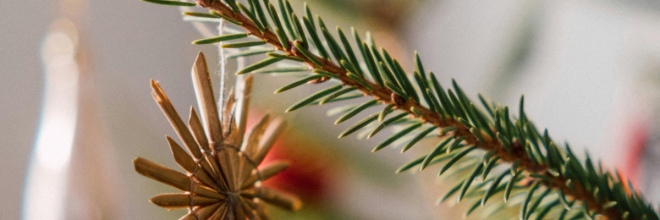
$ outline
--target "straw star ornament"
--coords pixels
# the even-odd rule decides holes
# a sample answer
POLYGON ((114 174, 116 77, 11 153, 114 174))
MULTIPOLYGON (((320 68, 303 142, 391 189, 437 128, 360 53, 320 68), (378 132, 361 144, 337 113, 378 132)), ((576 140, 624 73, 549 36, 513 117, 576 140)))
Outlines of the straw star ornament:
POLYGON ((235 98, 233 89, 223 106, 217 107, 204 55, 200 52, 191 71, 194 86, 201 114, 198 115, 194 108, 190 107, 190 115, 187 126, 183 121, 158 83, 152 80, 151 85, 153 89, 152 94, 187 149, 190 155, 173 139, 166 136, 175 160, 186 172, 185 174, 140 157, 134 160, 135 169, 140 174, 183 191, 185 193, 162 194, 150 199, 152 203, 167 209, 189 208, 189 213, 180 218, 190 220, 215 219, 223 220, 270 219, 262 201, 288 210, 295 210, 301 207, 301 201, 293 196, 262 186, 261 182, 286 169, 290 165, 283 161, 276 161, 266 166, 258 168, 276 140, 285 128, 285 123, 280 120, 271 123, 270 116, 266 114, 245 136, 247 115, 250 98, 252 77, 248 76, 240 84, 235 98))

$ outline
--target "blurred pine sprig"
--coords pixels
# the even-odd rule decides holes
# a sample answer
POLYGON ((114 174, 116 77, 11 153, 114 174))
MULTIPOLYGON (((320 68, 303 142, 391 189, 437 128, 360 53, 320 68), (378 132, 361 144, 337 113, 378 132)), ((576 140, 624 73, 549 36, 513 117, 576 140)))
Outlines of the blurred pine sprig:
POLYGON ((339 136, 341 138, 357 132, 360 137, 372 137, 384 128, 399 125, 405 127, 374 148, 374 152, 398 142, 404 143, 404 152, 426 137, 440 137, 440 142, 431 152, 400 167, 398 173, 413 169, 423 170, 434 164, 442 166, 439 175, 468 174, 462 176, 461 181, 438 201, 442 202, 455 195, 457 201, 469 200, 472 204, 465 215, 491 202, 492 212, 508 208, 519 208, 521 219, 552 217, 556 219, 660 219, 650 203, 615 171, 604 170, 599 160, 596 166, 588 155, 584 161, 578 160, 568 144, 557 144, 550 136, 547 130, 540 132, 524 113, 524 98, 521 97, 517 118, 508 107, 487 100, 480 95, 478 104, 470 99, 454 80, 450 89, 444 88, 433 73, 425 71, 420 57, 416 54, 414 60, 416 68, 411 79, 399 63, 383 48, 378 48, 368 32, 365 42, 354 28, 350 30, 355 48, 351 45, 351 41, 341 29, 336 29, 339 39, 335 38, 318 15, 315 19, 307 4, 301 17, 297 16, 288 0, 278 0, 278 8, 267 0, 247 0, 247 5, 231 0, 199 0, 195 3, 163 0, 143 0, 154 3, 178 6, 200 6, 210 9, 209 13, 184 13, 188 20, 213 22, 222 19, 241 28, 244 32, 197 40, 194 44, 209 44, 252 37, 254 39, 222 44, 222 48, 247 48, 242 52, 229 55, 228 58, 245 57, 265 53, 270 57, 250 65, 236 74, 261 73, 277 74, 295 72, 304 78, 278 89, 277 94, 307 83, 320 84, 329 80, 342 83, 316 92, 292 105, 286 112, 294 111, 303 107, 366 97, 372 99, 356 106, 345 106, 332 110, 334 114, 341 114, 336 124, 341 123, 377 105, 382 108, 351 126, 339 136), (265 69, 270 65, 286 61, 302 63, 299 67, 265 69), (490 174, 498 166, 509 168, 500 173, 490 174), (501 193, 503 198, 497 200, 491 197, 501 193))

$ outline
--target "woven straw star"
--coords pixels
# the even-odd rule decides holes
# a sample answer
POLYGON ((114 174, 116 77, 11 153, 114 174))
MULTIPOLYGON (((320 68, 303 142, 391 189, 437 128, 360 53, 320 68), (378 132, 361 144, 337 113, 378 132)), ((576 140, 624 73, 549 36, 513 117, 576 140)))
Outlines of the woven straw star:
POLYGON ((192 69, 192 76, 202 120, 192 106, 187 127, 158 83, 152 80, 153 96, 163 111, 190 154, 186 153, 184 149, 170 137, 166 137, 176 161, 186 172, 185 174, 139 157, 134 160, 135 169, 140 174, 184 191, 184 193, 158 195, 149 201, 166 209, 189 208, 189 213, 181 218, 190 220, 217 219, 221 220, 268 219, 268 214, 261 201, 289 210, 295 210, 301 207, 301 203, 297 198, 260 185, 265 180, 288 168, 288 162, 276 161, 260 169, 257 168, 271 148, 277 138, 284 130, 285 124, 278 120, 266 132, 271 118, 267 115, 256 124, 245 138, 246 122, 251 89, 251 76, 247 76, 240 86, 235 99, 233 89, 224 105, 221 117, 215 99, 204 55, 200 52, 192 69), (237 126, 235 116, 240 119, 237 126), (240 115, 234 115, 237 110, 240 115))

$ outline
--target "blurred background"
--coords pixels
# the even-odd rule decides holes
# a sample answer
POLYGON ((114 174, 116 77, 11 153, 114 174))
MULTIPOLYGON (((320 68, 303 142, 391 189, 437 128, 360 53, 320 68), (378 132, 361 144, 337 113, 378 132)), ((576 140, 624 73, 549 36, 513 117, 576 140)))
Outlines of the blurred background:
MULTIPOLYGON (((212 72, 218 73, 217 48, 189 44, 202 36, 191 24, 182 20, 177 8, 154 5, 136 0, 103 1, 95 0, 29 0, 14 4, 2 0, 0 7, 0 115, 0 219, 177 219, 185 210, 166 211, 148 202, 155 194, 177 190, 135 174, 132 161, 138 155, 171 167, 177 167, 167 146, 164 135, 177 136, 150 95, 149 79, 157 79, 180 111, 196 104, 189 72, 196 53, 206 52, 212 72)), ((385 47, 402 62, 404 69, 411 70, 414 51, 418 51, 427 69, 435 72, 443 83, 455 78, 469 95, 483 94, 488 98, 515 108, 521 94, 525 94, 527 112, 540 128, 547 127, 555 140, 568 140, 578 153, 587 148, 592 158, 600 158, 609 169, 619 168, 655 205, 660 199, 659 174, 652 171, 660 166, 660 1, 535 0, 491 1, 351 0, 308 0, 313 12, 322 16, 328 25, 370 31, 378 44, 385 47)), ((435 200, 454 184, 437 182, 435 170, 412 175, 394 173, 397 167, 429 150, 435 142, 420 144, 404 155, 390 148, 375 154, 369 152, 385 135, 358 142, 354 136, 338 139, 334 138, 352 122, 333 127, 334 118, 319 114, 333 106, 310 107, 288 114, 283 113, 288 106, 320 87, 305 86, 284 94, 274 96, 271 92, 295 78, 262 76, 256 78, 253 120, 268 112, 286 119, 291 124, 268 159, 284 158, 293 162, 290 169, 265 184, 299 195, 306 205, 295 214, 270 208, 276 219, 457 219, 465 209, 435 204, 435 200)), ((295 10, 301 15, 303 1, 291 0, 295 10)), ((219 79, 214 73, 213 83, 217 86, 219 79)), ((484 216, 472 215, 476 220, 484 216)))

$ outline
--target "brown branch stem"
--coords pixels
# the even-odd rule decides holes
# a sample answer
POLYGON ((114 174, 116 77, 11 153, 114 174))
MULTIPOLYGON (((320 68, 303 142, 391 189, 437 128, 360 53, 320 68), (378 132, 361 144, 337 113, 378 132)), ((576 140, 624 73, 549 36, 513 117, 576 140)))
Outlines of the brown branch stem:
POLYGON ((197 0, 197 4, 203 7, 211 9, 218 13, 229 17, 237 21, 241 22, 242 26, 248 33, 265 41, 290 56, 293 56, 305 60, 305 63, 316 69, 321 69, 336 74, 338 79, 345 85, 356 87, 366 96, 371 96, 383 103, 388 104, 395 104, 396 108, 406 112, 412 117, 417 118, 423 122, 432 124, 440 128, 451 126, 458 128, 453 133, 453 137, 464 137, 467 144, 473 145, 483 150, 487 151, 496 150, 495 155, 500 156, 502 160, 511 163, 517 161, 521 161, 517 169, 547 176, 551 181, 537 180, 543 182, 547 187, 559 190, 563 190, 566 195, 586 203, 589 209, 603 215, 608 219, 616 220, 621 219, 621 214, 618 209, 613 208, 605 209, 603 207, 609 200, 603 200, 600 201, 596 198, 578 182, 573 182, 573 188, 566 186, 566 177, 560 176, 554 176, 547 173, 548 166, 544 164, 538 164, 533 161, 526 155, 521 147, 517 150, 515 149, 511 152, 507 151, 497 139, 485 133, 481 132, 484 142, 480 142, 469 130, 466 126, 454 119, 449 117, 444 117, 438 113, 430 110, 419 103, 411 99, 404 102, 396 104, 392 99, 392 91, 375 83, 363 78, 363 80, 371 86, 372 90, 368 89, 346 75, 348 73, 330 60, 315 56, 315 58, 321 61, 323 66, 316 65, 312 62, 304 55, 291 48, 283 48, 278 38, 271 30, 267 29, 262 33, 254 22, 244 15, 240 13, 235 13, 226 5, 219 0, 212 1, 208 0, 197 0), (423 114, 418 116, 410 110, 414 107, 417 110, 423 114))

